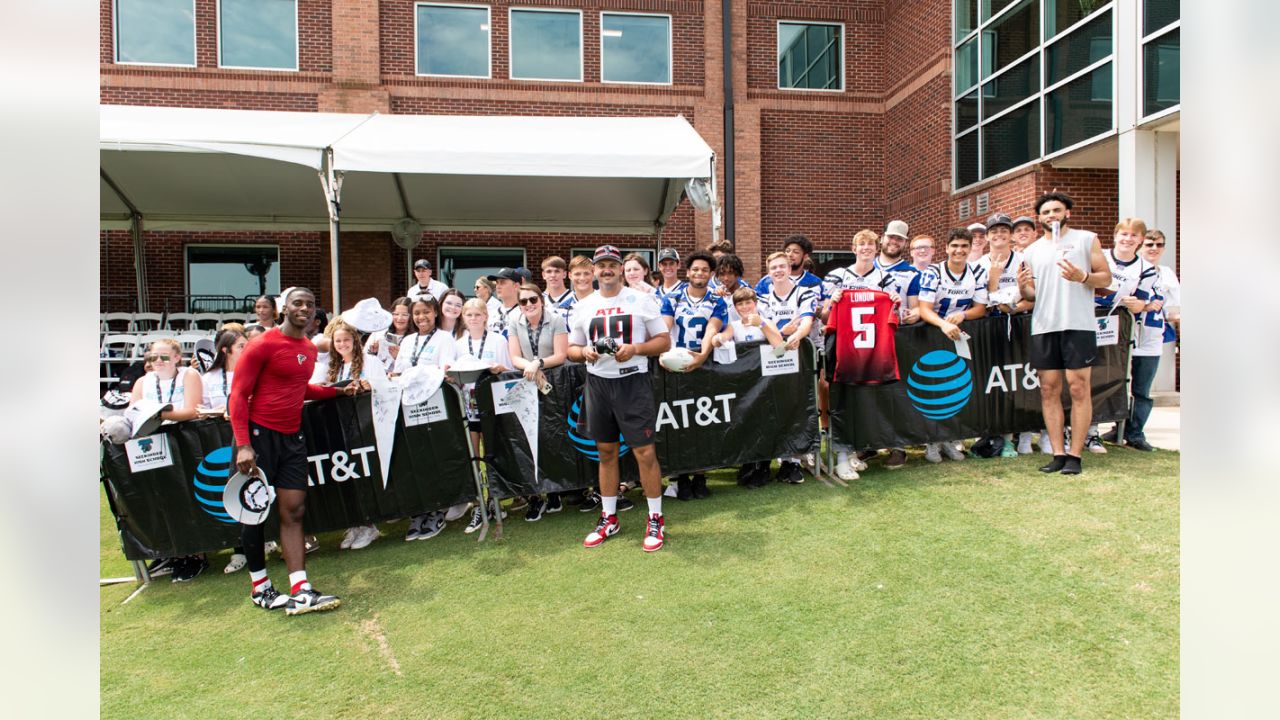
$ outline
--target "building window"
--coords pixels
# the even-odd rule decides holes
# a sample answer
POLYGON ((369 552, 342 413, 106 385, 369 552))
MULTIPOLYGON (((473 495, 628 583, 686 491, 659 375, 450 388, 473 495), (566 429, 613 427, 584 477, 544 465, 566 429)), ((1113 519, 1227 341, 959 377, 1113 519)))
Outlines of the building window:
POLYGON ((1180 0, 1143 0, 1143 28, 1141 33, 1145 36, 1150 35, 1180 20, 1180 0))
POLYGON ((578 10, 568 11, 521 8, 510 10, 510 74, 512 79, 531 80, 556 80, 583 81, 582 13, 578 10))
POLYGON ((115 0, 114 26, 117 63, 195 66, 195 0, 115 0))
POLYGON ((420 3, 416 7, 416 73, 420 75, 485 78, 491 77, 490 25, 490 8, 483 6, 451 5, 420 3))
POLYGON ((495 274, 504 267, 517 268, 525 265, 525 250, 518 248, 483 248, 443 247, 438 250, 438 279, 450 287, 456 288, 469 297, 475 296, 474 288, 475 282, 479 277, 495 274))
POLYGON ((251 307, 253 299, 261 295, 278 295, 280 291, 278 246, 254 246, 246 245, 224 246, 188 245, 186 249, 187 257, 187 307, 190 312, 226 312, 251 307))
POLYGON ((1103 0, 954 0, 953 164, 955 188, 964 188, 1114 131, 1112 88, 1114 45, 1114 3, 1103 0))
POLYGON ((1144 45, 1143 49, 1144 63, 1144 86, 1143 115, 1151 115, 1180 105, 1180 30, 1175 29, 1144 45))
POLYGON ((219 66, 226 67, 283 70, 298 70, 298 25, 296 0, 219 0, 218 11, 219 66))
POLYGON ((602 82, 672 84, 671 16, 609 13, 601 13, 601 78, 602 82))
POLYGON ((780 20, 777 27, 778 51, 778 88, 787 89, 842 91, 844 71, 843 40, 843 24, 785 22, 780 20))

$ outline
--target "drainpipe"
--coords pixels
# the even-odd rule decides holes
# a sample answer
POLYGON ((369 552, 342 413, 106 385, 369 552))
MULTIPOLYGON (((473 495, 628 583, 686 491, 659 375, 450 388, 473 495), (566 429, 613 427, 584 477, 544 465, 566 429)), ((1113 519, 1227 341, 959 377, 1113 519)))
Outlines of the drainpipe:
POLYGON ((725 176, 724 195, 721 204, 724 209, 724 224, 725 236, 736 249, 735 214, 735 198, 734 112, 733 78, 731 61, 732 53, 732 34, 731 11, 732 0, 722 0, 722 43, 724 106, 724 172, 725 176))

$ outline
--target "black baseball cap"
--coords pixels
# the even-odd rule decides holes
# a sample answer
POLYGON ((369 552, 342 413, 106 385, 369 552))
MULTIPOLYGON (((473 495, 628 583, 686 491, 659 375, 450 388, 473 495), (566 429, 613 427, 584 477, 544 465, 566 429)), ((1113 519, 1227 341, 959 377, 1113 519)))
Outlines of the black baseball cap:
POLYGON ((425 259, 419 259, 414 263, 413 268, 414 270, 423 269, 432 269, 432 265, 429 260, 425 259))
POLYGON ((487 276, 488 279, 495 282, 501 279, 510 280, 519 284, 522 280, 521 275, 511 268, 504 267, 497 272, 496 274, 487 276))
POLYGON ((1015 228, 1019 225, 1024 223, 1030 225, 1035 228, 1036 224, 1035 220, 1031 217, 1027 216, 1020 216, 1013 221, 1012 227, 1015 228))
POLYGON ((988 230, 1001 225, 1012 229, 1013 225, 1012 221, 1008 215, 1003 213, 997 213, 990 216, 985 223, 988 230))
POLYGON ((680 257, 677 251, 673 248, 664 248, 659 251, 657 258, 659 263, 666 260, 671 260, 679 262, 680 257))
POLYGON ((604 261, 611 260, 622 264, 622 257, 620 251, 614 245, 602 245, 595 250, 592 261, 595 264, 604 261))

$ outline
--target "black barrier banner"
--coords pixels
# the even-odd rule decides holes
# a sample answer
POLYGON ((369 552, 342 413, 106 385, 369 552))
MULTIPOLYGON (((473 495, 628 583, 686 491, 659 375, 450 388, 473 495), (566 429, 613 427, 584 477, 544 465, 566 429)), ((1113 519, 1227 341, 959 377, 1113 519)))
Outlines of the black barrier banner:
MULTIPOLYGON (((652 362, 650 374, 657 408, 656 447, 662 473, 667 476, 810 452, 818 446, 813 347, 806 341, 799 350, 777 359, 771 349, 758 343, 737 343, 737 361, 727 364, 708 363, 689 373, 670 373, 652 362)), ((539 396, 538 441, 538 475, 535 483, 530 445, 516 414, 492 412, 495 396, 521 377, 519 373, 507 373, 477 385, 485 449, 491 492, 500 497, 567 491, 596 485, 598 456, 593 442, 581 430, 586 366, 574 362, 545 371, 552 392, 539 396)), ((638 472, 634 458, 623 443, 620 470, 623 480, 637 480, 638 472)))
MULTIPOLYGON (((369 395, 345 396, 304 405, 302 429, 307 443, 309 484, 305 520, 306 532, 327 532, 364 524, 394 520, 446 507, 477 495, 457 390, 446 383, 432 406, 438 410, 430 416, 403 411, 397 421, 388 482, 384 482, 380 468, 369 395), (427 421, 406 426, 405 416, 423 416, 427 421)), ((226 515, 221 496, 228 477, 233 474, 231 424, 220 418, 166 424, 155 434, 121 446, 104 443, 103 472, 126 558, 132 560, 182 556, 238 545, 241 526, 226 515)), ((279 527, 273 511, 266 525, 267 537, 274 537, 279 527)))
MULTIPOLYGON (((1038 376, 1030 364, 1030 314, 965 321, 961 328, 968 334, 969 359, 958 355, 956 344, 934 326, 922 324, 900 327, 894 335, 901 381, 887 385, 854 385, 831 382, 830 411, 835 437, 854 448, 884 448, 1036 430, 1043 428, 1038 376)), ((1124 312, 1100 317, 1098 359, 1091 373, 1094 422, 1125 420, 1128 414, 1127 378, 1133 318, 1124 312)), ((1069 415, 1070 401, 1064 385, 1064 408, 1069 415)))

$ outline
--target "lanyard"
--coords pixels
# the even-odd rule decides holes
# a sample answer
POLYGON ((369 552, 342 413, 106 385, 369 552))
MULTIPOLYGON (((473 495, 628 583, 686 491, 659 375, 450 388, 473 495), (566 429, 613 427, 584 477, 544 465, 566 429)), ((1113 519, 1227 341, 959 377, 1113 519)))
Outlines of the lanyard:
POLYGON ((352 363, 344 363, 342 368, 338 374, 337 381, 346 380, 351 378, 351 371, 352 363))
POLYGON ((171 380, 169 391, 169 397, 167 401, 163 396, 160 380, 158 375, 155 376, 156 384, 157 400, 162 403, 171 402, 176 388, 177 373, 171 380))
POLYGON ((536 358, 540 356, 540 339, 545 323, 545 318, 539 320, 540 321, 535 330, 531 323, 526 325, 526 333, 530 346, 531 354, 536 358))
POLYGON ((475 352, 472 343, 472 338, 469 331, 466 336, 469 355, 477 359, 483 360, 484 347, 487 341, 488 335, 487 331, 481 339, 480 346, 480 353, 478 356, 475 352))
MULTIPOLYGON (((221 381, 223 397, 225 398, 229 398, 227 372, 224 367, 221 374, 221 381)), ((172 395, 172 389, 171 391, 171 397, 172 395)))
POLYGON ((415 367, 421 355, 434 336, 437 330, 433 329, 426 337, 426 341, 422 341, 422 334, 416 336, 416 343, 414 351, 411 357, 411 366, 415 367))

